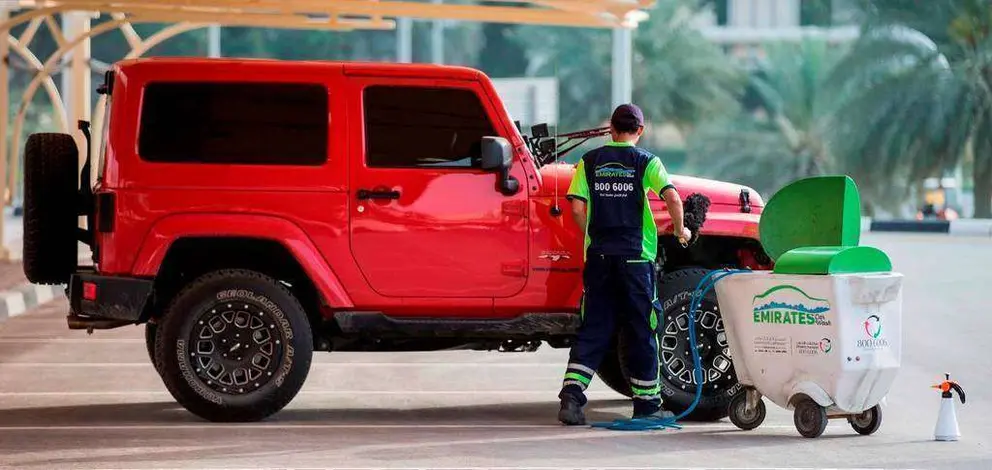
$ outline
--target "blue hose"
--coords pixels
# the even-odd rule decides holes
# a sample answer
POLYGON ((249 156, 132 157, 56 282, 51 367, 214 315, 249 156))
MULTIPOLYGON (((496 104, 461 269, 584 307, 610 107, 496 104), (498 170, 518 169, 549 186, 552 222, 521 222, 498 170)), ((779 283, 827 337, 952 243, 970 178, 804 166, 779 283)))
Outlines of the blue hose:
POLYGON ((695 396, 689 407, 679 414, 670 418, 652 418, 620 419, 609 422, 592 423, 592 427, 612 430, 633 431, 639 431, 665 429, 679 429, 683 428, 677 422, 692 413, 701 399, 703 386, 703 370, 696 340, 696 313, 703 299, 719 280, 735 274, 750 272, 749 270, 737 270, 725 269, 711 271, 704 276, 697 285, 691 297, 689 313, 689 344, 692 352, 694 380, 696 384, 695 396))

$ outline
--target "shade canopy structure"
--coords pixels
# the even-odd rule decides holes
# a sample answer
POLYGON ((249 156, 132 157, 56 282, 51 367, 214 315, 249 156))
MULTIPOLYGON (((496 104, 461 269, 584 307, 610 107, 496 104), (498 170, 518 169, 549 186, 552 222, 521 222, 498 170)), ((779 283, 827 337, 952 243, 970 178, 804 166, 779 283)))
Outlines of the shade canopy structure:
POLYGON ((123 14, 130 20, 148 22, 202 22, 246 26, 303 28, 370 29, 392 28, 394 18, 434 19, 588 27, 634 27, 647 16, 643 11, 652 6, 656 0, 508 0, 448 3, 419 0, 15 0, 4 4, 8 10, 31 9, 37 14, 67 11, 82 11, 123 14))
MULTIPOLYGON (((129 51, 122 59, 141 57, 158 44, 185 32, 214 25, 319 30, 391 30, 399 26, 398 37, 409 36, 409 19, 485 22, 614 29, 614 52, 625 57, 614 58, 614 102, 626 102, 631 94, 631 30, 644 19, 656 0, 494 0, 479 2, 456 0, 0 0, 0 59, 0 143, 0 197, 5 205, 12 203, 17 186, 25 120, 36 93, 44 91, 53 107, 53 131, 73 134, 77 139, 81 159, 85 158, 86 146, 75 126, 78 120, 92 121, 93 128, 100 129, 103 117, 103 98, 91 109, 91 68, 90 39, 119 29, 128 43, 129 51), (10 102, 9 75, 12 55, 34 73, 18 104, 10 102), (31 49, 31 42, 44 27, 54 38, 58 48, 47 57, 38 57, 31 49), (143 38, 132 25, 140 23, 163 23, 168 26, 143 38), (57 86, 52 75, 62 71, 62 87, 57 86), (18 110, 11 122, 9 114, 11 109, 18 110), (93 22, 102 16, 110 19, 93 22)), ((0 259, 10 258, 7 248, 0 243, 0 259)), ((399 57, 410 54, 398 43, 399 57)), ((5 230, 0 216, 0 241, 5 230)), ((97 151, 99 142, 93 142, 91 151, 97 151)))

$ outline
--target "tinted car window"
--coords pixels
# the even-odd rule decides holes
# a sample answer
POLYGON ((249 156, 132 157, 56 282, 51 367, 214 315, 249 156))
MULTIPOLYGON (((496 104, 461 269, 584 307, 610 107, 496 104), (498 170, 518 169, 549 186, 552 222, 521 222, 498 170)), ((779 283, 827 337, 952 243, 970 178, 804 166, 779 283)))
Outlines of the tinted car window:
POLYGON ((390 167, 394 168, 417 167, 435 168, 439 167, 470 168, 480 166, 480 149, 482 137, 497 135, 477 95, 470 90, 410 87, 374 86, 366 89, 363 96, 365 117, 366 143, 366 161, 370 167, 390 167))
POLYGON ((232 83, 151 83, 144 89, 139 140, 139 153, 144 160, 158 162, 214 163, 277 165, 321 165, 327 160, 328 138, 328 93, 325 86, 311 84, 232 83))

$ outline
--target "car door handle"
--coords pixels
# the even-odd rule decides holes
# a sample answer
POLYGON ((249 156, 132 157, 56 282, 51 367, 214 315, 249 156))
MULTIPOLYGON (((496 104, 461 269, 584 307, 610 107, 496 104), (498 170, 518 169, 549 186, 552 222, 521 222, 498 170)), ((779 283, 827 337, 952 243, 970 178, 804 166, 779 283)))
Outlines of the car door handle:
POLYGON ((359 189, 357 192, 357 196, 358 200, 369 200, 373 199, 388 200, 396 200, 400 198, 400 191, 389 191, 375 190, 359 189))

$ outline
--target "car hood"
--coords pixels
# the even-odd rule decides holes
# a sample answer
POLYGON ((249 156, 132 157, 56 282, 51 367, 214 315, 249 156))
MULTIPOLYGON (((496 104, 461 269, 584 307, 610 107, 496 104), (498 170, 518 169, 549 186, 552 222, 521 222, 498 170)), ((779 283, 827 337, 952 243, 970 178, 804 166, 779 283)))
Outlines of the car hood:
MULTIPOLYGON (((708 197, 713 205, 740 207, 742 190, 747 190, 752 207, 761 208, 764 204, 759 194, 751 188, 743 185, 695 177, 679 175, 671 175, 671 181, 676 187, 683 199, 694 193, 699 193, 708 197)), ((540 169, 542 184, 540 190, 540 195, 553 196, 557 186, 558 194, 562 195, 566 194, 575 172, 574 164, 548 164, 540 169)), ((658 199, 652 193, 650 199, 658 199)))

